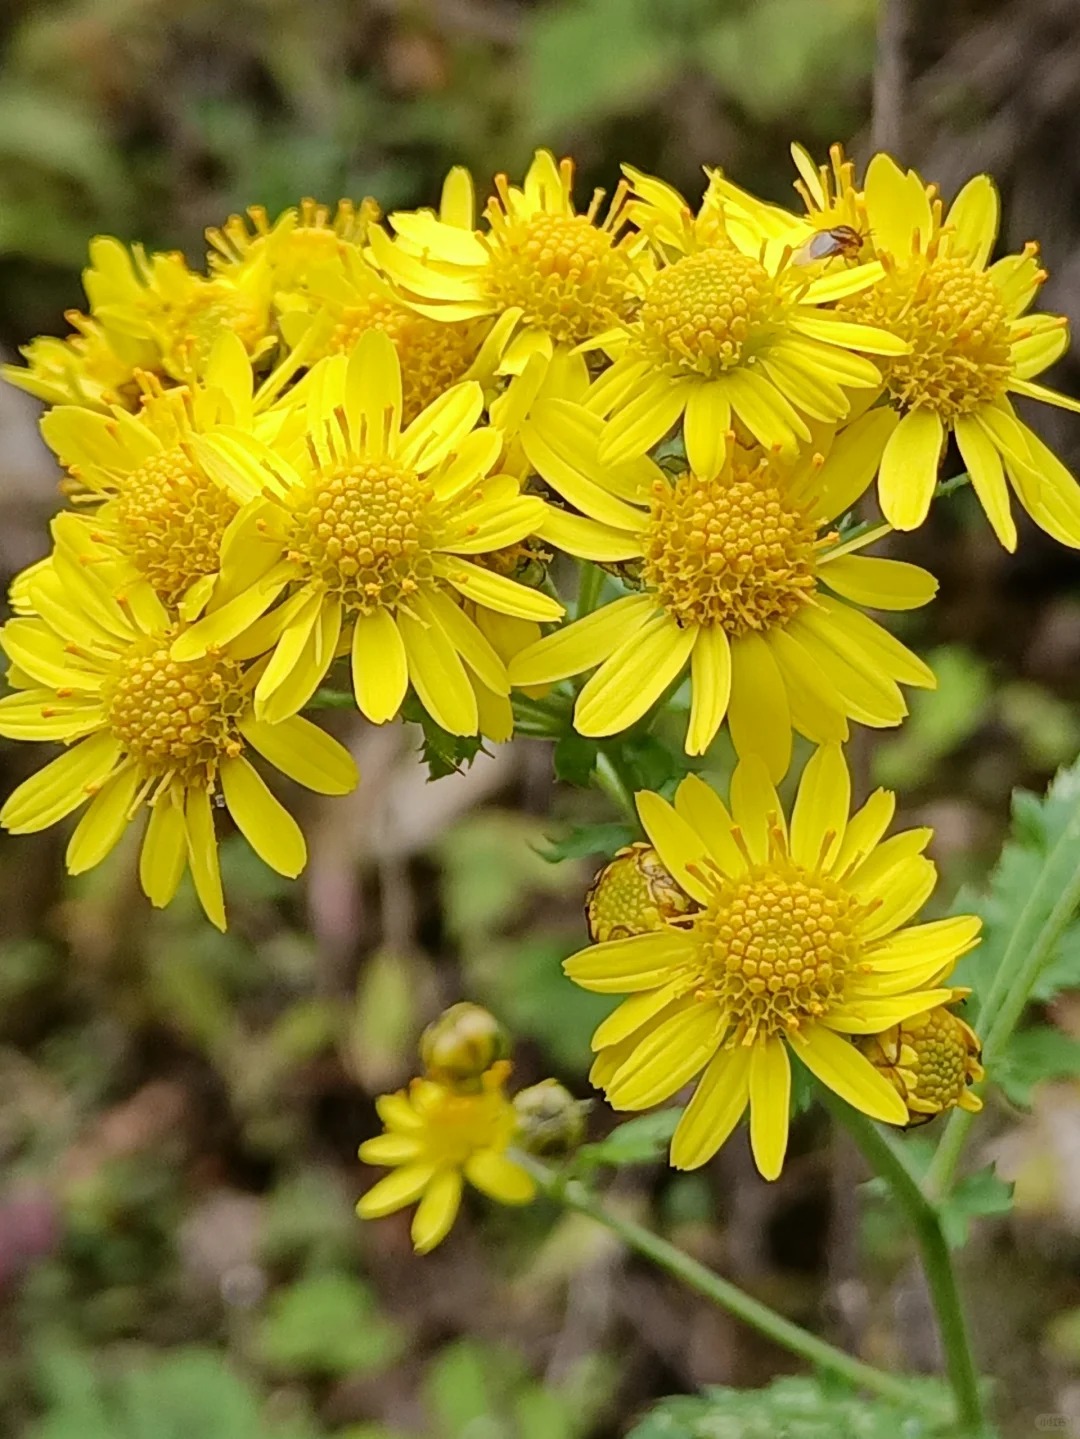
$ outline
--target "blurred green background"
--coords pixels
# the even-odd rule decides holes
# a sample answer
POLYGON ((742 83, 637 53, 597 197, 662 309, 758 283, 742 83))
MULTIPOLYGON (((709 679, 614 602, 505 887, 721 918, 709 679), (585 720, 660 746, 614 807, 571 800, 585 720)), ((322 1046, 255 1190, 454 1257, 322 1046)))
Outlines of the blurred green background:
MULTIPOLYGON (((230 839, 223 850, 233 927, 218 937, 187 897, 158 915, 137 894, 130 849, 74 884, 61 877, 62 834, 0 842, 0 1432, 42 1439, 610 1439, 627 1433, 655 1397, 709 1383, 762 1384, 786 1359, 622 1254, 602 1234, 538 1208, 519 1214, 471 1204, 448 1244, 423 1262, 411 1258, 404 1217, 360 1229, 351 1207, 367 1182, 354 1149, 375 1127, 371 1096, 408 1078, 417 1032, 439 1007, 465 995, 487 1003, 516 1031, 521 1084, 554 1072, 582 1095, 597 1001, 562 980, 557 961, 580 943, 587 860, 553 866, 537 852, 584 824, 612 820, 599 796, 554 785, 548 748, 523 741, 428 789, 409 729, 373 730, 340 713, 332 724, 356 752, 366 779, 354 801, 305 802, 313 862, 303 883, 285 884, 230 839)), ((976 169, 991 168, 1004 189, 1007 244, 1040 237, 1051 272, 1047 307, 1080 311, 1080 21, 1074 0, 901 0, 883 17, 873 0, 7 0, 0 11, 0 345, 8 355, 37 332, 63 333, 90 235, 104 231, 201 258, 203 228, 248 205, 374 194, 385 207, 431 202, 449 164, 519 175, 538 143, 577 157, 581 189, 613 184, 624 158, 697 194, 704 162, 776 199, 791 196, 787 144, 797 136, 819 154, 838 137, 865 159, 874 126, 950 194, 976 169)), ((940 673, 937 695, 917 695, 911 724, 876 743, 865 770, 903 792, 904 819, 935 824, 945 904, 963 883, 979 884, 1001 841, 1013 786, 1037 789, 1080 748, 1080 564, 1028 527, 1016 558, 1000 551, 967 495, 896 550, 941 575, 941 601, 905 631, 940 673)), ((782 1182, 761 1184, 738 1138, 701 1174, 675 1177, 655 1163, 619 1172, 613 1198, 777 1306, 879 1362, 936 1367, 927 1300, 894 1217, 872 1206, 857 1224, 859 1164, 817 1115, 802 1119, 782 1182)), ((1018 1187, 1015 1211, 981 1223, 963 1265, 985 1366, 1004 1386, 1010 1435, 1030 1435, 1036 1414, 1080 1414, 1080 1087, 1070 1079, 992 1104, 980 1147, 1018 1187)), ((35 405, 9 389, 0 395, 0 564, 5 576, 44 552, 57 479, 37 438, 35 405)), ((1080 995, 1066 986, 1040 1012, 1064 1045, 1080 1035, 1080 995)), ((1076 417, 1040 414, 1037 423, 1075 465, 1080 449, 1076 417)), ((0 746, 5 791, 38 763, 28 746, 0 746)), ((1075 394, 1075 367, 1050 378, 1075 394)), ((597 1105, 596 1134, 614 1121, 597 1105)))

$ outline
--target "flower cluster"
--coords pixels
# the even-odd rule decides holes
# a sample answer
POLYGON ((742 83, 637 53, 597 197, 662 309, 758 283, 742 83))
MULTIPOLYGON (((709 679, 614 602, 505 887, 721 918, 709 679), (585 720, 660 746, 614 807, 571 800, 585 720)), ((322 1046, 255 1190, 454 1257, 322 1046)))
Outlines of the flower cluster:
MULTIPOLYGON (((88 306, 66 339, 36 339, 5 376, 47 403, 41 431, 65 471, 51 554, 13 582, 13 617, 0 632, 12 693, 0 702, 0 736, 62 743, 66 749, 6 800, 0 822, 15 833, 39 830, 83 809, 67 849, 73 873, 102 861, 136 815, 145 819, 139 876, 152 903, 166 905, 188 869, 207 915, 224 927, 215 812, 224 810, 264 860, 288 876, 304 867, 305 840, 251 758, 321 793, 344 794, 358 780, 351 756, 304 715, 328 680, 373 724, 409 714, 451 737, 511 738, 514 690, 541 697, 552 685, 578 733, 601 741, 626 731, 680 688, 687 700, 686 754, 701 757, 725 730, 737 755, 732 816, 701 780, 687 780, 672 807, 646 793, 638 802, 655 854, 635 847, 589 904, 596 947, 569 964, 579 982, 632 995, 598 1033, 597 1081, 621 1108, 657 1103, 704 1071, 673 1148, 677 1164, 701 1163, 751 1102, 753 1147, 766 1174, 778 1171, 786 1135, 790 1048, 839 1092, 885 1120, 961 1101, 979 1068, 963 1026, 922 1018, 955 998, 943 981, 975 931, 969 920, 900 931, 930 892, 921 832, 880 843, 890 804, 879 794, 850 820, 842 746, 854 725, 894 727, 907 715, 906 689, 935 684, 930 668, 869 613, 912 610, 932 600, 937 581, 919 566, 864 551, 927 517, 950 435, 1000 543, 1016 547, 1013 499, 1052 537, 1080 549, 1080 487, 1013 409, 1014 396, 1080 409, 1036 380, 1069 344, 1065 319, 1029 311, 1044 277, 1035 247, 994 260, 999 200, 988 176, 973 178, 947 208, 933 186, 880 153, 860 180, 838 147, 821 168, 794 148, 802 212, 766 204, 713 171, 698 203, 629 166, 612 196, 576 205, 572 163, 538 151, 520 186, 501 175, 479 205, 468 173, 451 170, 436 208, 382 215, 375 201, 300 204, 274 220, 258 207, 212 231, 206 269, 99 237, 84 277, 88 306), (795 735, 816 746, 788 832, 774 789, 791 766, 795 735), (574 619, 567 620, 548 568, 558 554, 585 565, 574 619), (852 522, 875 483, 882 519, 852 522)), ((402 1135, 457 1094, 451 1080, 434 1077, 390 1106, 402 1135)))

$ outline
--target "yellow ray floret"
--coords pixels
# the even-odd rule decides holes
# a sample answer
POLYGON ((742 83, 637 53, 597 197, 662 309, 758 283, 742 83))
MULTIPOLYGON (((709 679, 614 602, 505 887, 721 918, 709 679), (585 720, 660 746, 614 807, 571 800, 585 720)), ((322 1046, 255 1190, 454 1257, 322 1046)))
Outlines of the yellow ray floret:
POLYGON ((219 228, 208 229, 205 236, 211 248, 208 257, 210 270, 226 278, 234 278, 237 272, 265 262, 269 267, 271 288, 275 293, 305 286, 311 268, 334 261, 340 254, 363 245, 369 227, 381 218, 380 208, 375 200, 367 196, 358 204, 342 198, 333 209, 308 198, 284 211, 273 222, 262 205, 249 206, 245 216, 233 215, 219 228))
POLYGON ((485 1073, 479 1093, 467 1093, 431 1079, 414 1079, 408 1090, 383 1096, 376 1102, 385 1133, 360 1145, 359 1156, 364 1163, 391 1167, 393 1171, 364 1194, 356 1208, 362 1219, 379 1219, 416 1202, 411 1228, 415 1251, 427 1254, 447 1236, 459 1211, 464 1181, 502 1204, 515 1205, 530 1203, 536 1191, 531 1175, 507 1154, 517 1126, 514 1108, 502 1089, 510 1066, 500 1062, 485 1073))
POLYGON ((689 471, 673 478, 647 459, 639 459, 632 470, 639 485, 648 477, 647 508, 599 487, 601 472, 589 466, 599 430, 582 409, 564 405, 542 410, 543 435, 526 424, 522 440, 541 474, 586 512, 578 517, 551 510, 540 532, 554 544, 590 559, 617 564, 634 591, 541 640, 511 661, 510 676, 516 686, 550 682, 595 669, 576 701, 574 723, 580 733, 601 738, 632 726, 688 670, 692 695, 686 747, 691 755, 705 752, 726 717, 737 752, 761 754, 777 781, 790 761, 793 728, 816 742, 846 739, 849 719, 880 728, 898 724, 907 712, 899 684, 934 687, 931 669, 860 609, 906 610, 927 603, 936 591, 934 577, 913 564, 855 554, 827 525, 850 506, 872 476, 878 429, 888 419, 874 410, 845 429, 824 459, 808 457, 795 464, 735 444, 711 479, 689 471))
POLYGON ((0 701, 0 736, 65 743, 67 751, 17 788, 0 811, 0 824, 15 834, 42 830, 87 805, 67 847, 67 867, 75 874, 94 867, 112 851, 128 824, 145 805, 150 811, 139 862, 142 888, 156 906, 168 904, 188 867, 206 915, 220 928, 226 926, 212 808, 222 801, 255 851, 278 872, 295 877, 305 865, 306 847, 299 829, 246 757, 253 750, 306 787, 327 794, 346 794, 357 782, 356 766, 342 746, 299 716, 273 728, 256 719, 250 698, 257 674, 240 651, 227 649, 184 663, 169 656, 178 629, 148 584, 136 582, 118 599, 97 571, 82 568, 61 550, 28 586, 36 617, 11 620, 0 633, 18 691, 0 701))
POLYGON ((1035 522, 1060 542, 1080 548, 1080 489, 1063 464, 1016 414, 1010 396, 1018 395, 1079 411, 1080 403, 1037 384, 1035 378, 1068 349, 1068 325, 1063 316, 1026 313, 1045 277, 1034 245, 987 266, 998 234, 999 200, 992 180, 984 174, 969 180, 945 214, 934 189, 881 153, 869 163, 862 192, 855 189, 852 168, 836 154, 832 182, 823 168, 815 187, 813 166, 801 152, 796 153, 809 203, 822 215, 844 214, 863 227, 867 244, 883 267, 883 278, 873 288, 841 300, 838 312, 857 323, 887 327, 907 342, 906 354, 884 358, 880 363, 892 426, 883 438, 878 496, 887 519, 898 529, 916 529, 928 512, 948 436, 954 435, 973 486, 1000 542, 1011 551, 1018 541, 1009 488, 1035 522))
POLYGON ((192 659, 245 633, 252 652, 271 651, 254 693, 258 717, 273 721, 295 714, 309 699, 339 652, 350 652, 354 690, 361 711, 376 723, 396 716, 410 682, 429 713, 452 734, 476 734, 480 720, 471 674, 497 696, 509 694, 505 663, 461 601, 495 613, 535 621, 559 618, 562 606, 477 561, 537 530, 546 511, 542 500, 521 495, 517 480, 494 471, 503 445, 499 432, 479 425, 483 393, 474 381, 454 386, 402 430, 402 391, 399 359, 387 335, 366 331, 350 357, 331 356, 312 369, 298 391, 306 405, 304 430, 292 446, 279 441, 273 450, 240 433, 196 438, 194 450, 244 504, 224 540, 220 578, 206 613, 176 642, 176 658, 192 659))
POLYGON ((681 782, 673 806, 651 791, 636 796, 642 825, 667 868, 700 909, 655 931, 586 948, 565 962, 567 975, 588 990, 630 996, 595 1032, 593 1079, 616 1109, 641 1110, 663 1102, 701 1075, 672 1141, 671 1162, 678 1168, 696 1168, 717 1152, 749 1106, 751 1143, 758 1168, 768 1179, 779 1175, 787 1145, 792 1051, 815 1077, 855 1107, 883 1122, 906 1125, 909 1109, 894 1086, 850 1039, 878 1032, 952 999, 953 990, 940 987, 959 956, 974 946, 981 922, 968 916, 905 928, 935 887, 936 868, 922 853, 932 834, 919 829, 883 839, 894 809, 893 795, 879 790, 849 819, 850 778, 839 746, 817 749, 803 774, 789 823, 762 763, 755 756, 740 763, 731 782, 730 808, 696 775, 681 782))
POLYGON ((521 187, 511 186, 505 176, 496 177, 496 194, 486 206, 484 228, 475 232, 426 212, 400 212, 389 217, 396 241, 373 229, 370 237, 375 260, 425 314, 439 320, 459 320, 514 312, 520 319, 520 330, 502 358, 504 372, 518 372, 534 352, 550 356, 555 348, 589 341, 632 315, 651 265, 645 254, 646 240, 627 228, 624 185, 619 187, 603 221, 599 220, 603 192, 597 192, 585 214, 576 213, 572 196, 573 162, 557 162, 549 152, 538 150, 521 187))

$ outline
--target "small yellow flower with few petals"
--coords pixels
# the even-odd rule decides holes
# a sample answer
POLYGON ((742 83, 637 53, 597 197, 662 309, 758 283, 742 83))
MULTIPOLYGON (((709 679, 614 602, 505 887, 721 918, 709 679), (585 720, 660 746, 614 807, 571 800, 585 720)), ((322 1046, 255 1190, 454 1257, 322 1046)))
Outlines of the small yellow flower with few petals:
POLYGON ((460 1093, 448 1085, 429 1079, 413 1079, 408 1091, 382 1096, 376 1104, 386 1132, 361 1144, 358 1155, 364 1163, 393 1167, 393 1172, 366 1191, 356 1208, 362 1219, 379 1219, 416 1202, 411 1228, 415 1251, 427 1254, 447 1236, 458 1214, 465 1180, 489 1197, 509 1206, 530 1203, 536 1192, 532 1177, 507 1154, 518 1124, 514 1109, 503 1090, 509 1065, 498 1063, 487 1072, 478 1093, 460 1093))
POLYGON ((701 1079, 672 1139, 671 1163, 679 1168, 696 1168, 716 1153, 750 1105, 750 1138, 758 1168, 769 1179, 780 1174, 788 1138, 792 1051, 821 1082, 869 1116, 898 1126, 908 1123, 908 1108, 894 1086, 849 1038, 878 1032, 952 999, 954 991, 939 987, 958 957, 975 944, 981 921, 965 916, 904 928, 935 888, 936 868, 923 854, 932 832, 917 829, 882 840, 894 810, 894 796, 880 789, 849 819, 850 777, 839 746, 817 749, 803 773, 789 825, 762 763, 754 757, 740 763, 731 782, 731 813, 707 783, 691 775, 677 789, 674 806, 650 791, 637 794, 638 816, 665 865, 701 909, 654 932, 592 946, 566 960, 566 973, 587 990, 631 996, 595 1031, 593 1079, 616 1109, 642 1110, 664 1102, 701 1073, 701 1079))
POLYGON ((141 393, 134 379, 135 367, 140 360, 150 361, 152 356, 142 353, 136 343, 134 354, 118 355, 100 322, 76 310, 70 310, 64 314, 74 333, 63 339, 51 336, 37 337, 19 349, 26 365, 8 364, 0 366, 0 377, 49 405, 68 404, 103 410, 117 405, 131 411, 138 407, 141 393))
POLYGON ((687 472, 673 479, 647 458, 634 463, 639 502, 601 488, 603 466, 591 467, 598 424, 586 411, 563 406, 558 414, 544 412, 542 445, 527 424, 522 439, 542 475, 587 513, 578 517, 551 510, 541 532, 569 552, 629 569, 637 589, 537 642, 510 662, 514 685, 548 683, 596 668, 577 698, 573 722, 580 733, 601 738, 631 727, 689 669, 692 690, 686 752, 704 754, 726 717, 737 752, 762 754, 777 781, 790 762, 793 728, 816 742, 847 739, 849 719, 877 727, 897 725, 908 711, 898 684, 934 687, 934 675, 924 663, 858 607, 904 611, 929 602, 937 587, 932 575, 909 563, 854 554, 826 525, 849 507, 871 478, 881 416, 874 410, 846 428, 824 459, 808 454, 795 464, 735 445, 713 477, 687 472))
POLYGON ((884 325, 854 322, 831 307, 836 301, 866 289, 880 279, 880 265, 871 264, 817 277, 794 263, 790 245, 759 237, 746 224, 727 224, 723 210, 717 209, 716 238, 704 244, 686 207, 681 245, 676 249, 674 229, 665 232, 661 266, 646 287, 634 318, 595 340, 615 361, 596 386, 591 405, 613 421, 601 447, 600 460, 614 463, 650 449, 682 418, 686 452, 693 468, 708 475, 717 471, 726 437, 734 422, 762 445, 792 451, 813 438, 808 419, 834 423, 851 413, 850 390, 878 391, 881 371, 867 356, 900 356, 909 346, 884 325))
POLYGON ((350 357, 331 356, 314 367, 297 391, 306 404, 305 425, 292 444, 279 440, 272 449, 243 433, 193 437, 193 450, 245 504, 223 546, 221 574, 208 610, 176 643, 177 659, 194 659, 252 629, 248 642, 271 652, 254 692, 255 714, 271 723, 295 713, 307 703, 340 651, 350 652, 354 692, 361 712, 378 724, 396 717, 410 683, 432 717, 452 734, 477 734, 480 709, 470 673, 498 697, 510 693, 505 664, 461 602, 530 621, 558 619, 560 604, 470 559, 520 541, 539 526, 546 508, 539 498, 521 495, 517 479, 493 471, 503 448, 500 432, 478 425, 484 397, 475 381, 456 385, 402 430, 402 385, 398 356, 386 334, 372 329, 363 335, 350 357))
POLYGON ((255 719, 250 698, 257 674, 241 645, 189 662, 177 662, 169 654, 178 627, 146 583, 125 585, 122 601, 112 593, 103 569, 82 567, 59 545, 50 564, 27 587, 36 617, 11 619, 0 632, 0 643, 13 665, 8 678, 18 691, 0 701, 0 734, 12 739, 63 742, 69 749, 16 789, 0 811, 0 824, 13 833, 36 833, 89 803, 71 837, 66 855, 69 872, 81 873, 100 863, 119 841, 128 824, 145 803, 150 811, 139 863, 142 888, 156 906, 169 904, 187 867, 207 916, 221 929, 226 926, 212 807, 220 798, 256 853, 275 870, 293 878, 306 863, 306 844, 295 821, 272 794, 244 753, 252 749, 294 780, 322 794, 345 794, 357 784, 356 767, 345 749, 309 721, 297 717, 273 728, 255 719))
POLYGON ((949 1007, 940 1006, 904 1020, 880 1034, 864 1037, 858 1042, 863 1053, 894 1086, 910 1111, 910 1124, 920 1124, 956 1106, 974 1114, 982 1109, 982 1100, 969 1088, 986 1077, 980 1059, 980 1042, 974 1030, 949 1007))
POLYGON ((944 216, 934 189, 881 153, 868 165, 863 192, 855 191, 851 167, 835 155, 832 185, 797 152, 803 187, 818 216, 841 216, 861 229, 885 271, 878 285, 843 300, 838 309, 857 323, 888 327, 907 342, 907 353, 883 359, 881 366, 892 425, 882 444, 879 496, 884 516, 901 531, 917 528, 928 513, 948 435, 953 434, 978 497, 1002 545, 1015 550, 1017 535, 1009 488, 1037 524, 1062 543, 1080 548, 1080 489, 1066 468, 1015 412, 1010 396, 1019 395, 1080 412, 1080 403, 1037 384, 1034 378, 1061 357, 1068 347, 1068 325, 1063 316, 1026 313, 1045 277, 1034 245, 987 266, 999 227, 999 200, 991 178, 980 174, 966 184, 944 216))
POLYGON ((205 235, 210 246, 209 263, 212 272, 230 280, 236 273, 265 260, 269 267, 271 288, 275 293, 305 286, 312 268, 336 260, 342 251, 362 246, 370 226, 380 220, 381 212, 376 200, 366 197, 358 204, 342 198, 333 210, 309 198, 288 209, 272 221, 262 205, 249 206, 245 216, 233 215, 220 227, 210 228, 205 235))
MULTIPOLYGON (((625 186, 619 187, 602 223, 599 216, 604 193, 596 192, 586 213, 576 213, 572 196, 573 164, 538 150, 521 187, 511 186, 505 176, 495 177, 496 193, 485 210, 486 228, 476 232, 428 212, 400 212, 389 216, 397 241, 373 229, 370 239, 376 262, 401 288, 419 311, 438 320, 449 321, 514 313, 520 320, 520 330, 502 356, 503 373, 517 373, 535 353, 550 357, 557 347, 574 347, 631 318, 651 265, 645 256, 646 240, 626 228, 625 186)), ((472 187, 464 171, 451 172, 460 188, 472 187)))
POLYGON ((270 268, 265 258, 228 278, 221 276, 207 278, 191 271, 181 255, 175 253, 147 255, 139 245, 129 249, 112 237, 97 237, 90 245, 90 265, 82 274, 93 317, 102 325, 112 347, 123 355, 134 349, 133 364, 182 382, 196 377, 224 329, 238 336, 248 354, 255 360, 275 347, 276 339, 271 329, 270 268))

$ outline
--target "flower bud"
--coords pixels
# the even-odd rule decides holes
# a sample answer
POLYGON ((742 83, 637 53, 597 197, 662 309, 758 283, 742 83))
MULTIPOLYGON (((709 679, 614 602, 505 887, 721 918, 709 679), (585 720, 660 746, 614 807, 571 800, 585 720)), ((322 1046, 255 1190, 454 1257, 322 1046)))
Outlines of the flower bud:
POLYGON ((858 1042, 860 1049, 897 1090, 907 1105, 912 1125, 920 1124, 956 1106, 975 1113, 982 1108, 982 1100, 970 1092, 970 1086, 984 1078, 984 1070, 979 1060, 981 1049, 978 1037, 968 1024, 949 1008, 940 1006, 903 1021, 880 1034, 862 1037, 858 1042))
POLYGON ((495 1064, 506 1059, 509 1052, 509 1038, 503 1027, 485 1008, 470 1002, 460 1002, 447 1009, 422 1032, 419 1053, 428 1077, 448 1085, 470 1087, 478 1085, 482 1075, 495 1064))
POLYGON ((600 871, 586 897, 586 918, 590 937, 595 944, 661 929, 666 922, 688 914, 697 908, 693 900, 685 894, 663 864, 656 850, 648 843, 636 842, 619 850, 608 864, 600 871))
POLYGON ((512 1100, 517 1120, 517 1141, 523 1150, 539 1156, 561 1155, 576 1149, 584 1139, 589 1101, 579 1101, 557 1080, 549 1078, 520 1091, 512 1100))

